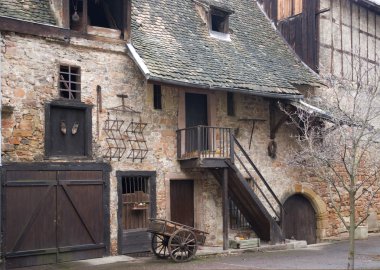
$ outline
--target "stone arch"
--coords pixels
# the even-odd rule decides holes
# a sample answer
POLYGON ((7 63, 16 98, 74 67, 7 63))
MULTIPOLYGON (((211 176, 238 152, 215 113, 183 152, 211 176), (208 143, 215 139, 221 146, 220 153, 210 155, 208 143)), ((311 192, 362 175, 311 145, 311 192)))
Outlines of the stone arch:
POLYGON ((297 183, 292 186, 283 194, 281 202, 284 203, 287 199, 293 195, 298 194, 302 195, 309 200, 315 211, 316 215, 316 232, 317 242, 319 242, 326 237, 326 232, 328 228, 328 213, 326 204, 319 195, 310 188, 306 186, 301 183, 297 183))

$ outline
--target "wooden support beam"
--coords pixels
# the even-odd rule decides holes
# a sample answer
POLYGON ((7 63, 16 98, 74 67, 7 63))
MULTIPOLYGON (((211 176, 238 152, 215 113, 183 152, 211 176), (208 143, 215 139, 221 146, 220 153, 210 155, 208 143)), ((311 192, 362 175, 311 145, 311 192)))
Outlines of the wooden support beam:
POLYGON ((229 246, 228 236, 229 224, 229 210, 228 191, 228 169, 224 167, 223 172, 222 195, 223 215, 223 250, 228 250, 229 246))
POLYGON ((83 13, 82 24, 83 30, 82 28, 83 33, 87 33, 88 19, 88 0, 83 0, 83 13))
POLYGON ((270 105, 270 139, 273 140, 275 139, 276 135, 277 132, 282 125, 287 120, 288 116, 285 114, 282 115, 280 119, 276 122, 276 116, 275 118, 276 110, 276 105, 274 101, 271 101, 269 107, 270 105))

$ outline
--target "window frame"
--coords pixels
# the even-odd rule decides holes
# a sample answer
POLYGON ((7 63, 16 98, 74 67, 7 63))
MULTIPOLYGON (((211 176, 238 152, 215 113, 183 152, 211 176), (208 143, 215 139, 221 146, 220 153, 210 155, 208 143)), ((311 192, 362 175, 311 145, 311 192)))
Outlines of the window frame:
POLYGON ((232 13, 230 12, 214 6, 210 6, 209 19, 209 30, 212 32, 220 33, 224 34, 228 34, 229 32, 229 15, 232 13), (223 22, 223 27, 222 31, 216 30, 213 29, 213 17, 215 16, 220 17, 224 19, 223 22))
MULTIPOLYGON (((63 18, 62 22, 64 27, 74 32, 78 32, 83 34, 87 34, 87 26, 91 26, 88 21, 88 0, 83 0, 82 21, 80 30, 76 30, 72 29, 71 22, 71 17, 72 15, 70 11, 70 5, 71 1, 65 0, 63 3, 63 18)), ((131 0, 122 0, 122 26, 120 30, 121 32, 121 37, 119 38, 126 40, 130 40, 131 26, 131 0)), ((113 29, 111 28, 103 28, 106 29, 113 29)))
POLYGON ((45 124, 44 153, 46 159, 63 159, 61 160, 70 159, 68 160, 77 159, 92 159, 92 105, 88 105, 81 102, 73 102, 66 100, 56 100, 45 104, 45 124), (79 109, 83 110, 85 114, 85 132, 84 149, 85 155, 76 156, 68 155, 52 155, 51 130, 51 111, 52 107, 57 107, 79 109))
POLYGON ((78 66, 67 64, 60 64, 59 67, 58 86, 58 90, 59 98, 64 100, 75 101, 81 101, 81 77, 82 79, 81 72, 81 68, 78 66), (62 81, 64 83, 68 83, 69 89, 66 89, 68 90, 62 88, 61 85, 62 81), (74 90, 70 88, 72 84, 75 84, 79 86, 79 91, 78 89, 74 90), (64 80, 60 77, 64 74, 69 76, 69 80, 68 81, 64 80), (72 75, 77 77, 78 81, 75 82, 71 80, 72 75), (63 96, 62 97, 62 92, 67 92, 69 97, 67 98, 63 96), (66 67, 68 68, 68 72, 62 72, 61 68, 66 67), (73 69, 77 69, 78 73, 76 74, 72 73, 71 70, 73 69), (74 98, 70 98, 70 95, 72 95, 72 93, 76 93, 74 98))

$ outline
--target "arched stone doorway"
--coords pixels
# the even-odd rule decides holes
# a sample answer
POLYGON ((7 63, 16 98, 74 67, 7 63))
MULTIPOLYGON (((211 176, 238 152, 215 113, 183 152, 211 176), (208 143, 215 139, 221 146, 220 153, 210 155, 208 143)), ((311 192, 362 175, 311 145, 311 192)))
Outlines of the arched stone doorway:
POLYGON ((310 202, 307 198, 300 194, 295 194, 287 199, 284 204, 284 209, 285 211, 283 225, 283 231, 286 239, 306 240, 308 244, 312 244, 316 243, 317 239, 316 232, 317 227, 316 216, 315 210, 310 202))
POLYGON ((329 226, 327 208, 326 204, 319 195, 314 192, 313 188, 310 184, 306 183, 299 183, 299 182, 289 186, 282 195, 281 202, 282 200, 283 204, 287 201, 287 199, 296 194, 300 194, 309 200, 315 211, 316 215, 316 241, 319 242, 326 237, 327 230, 329 226))

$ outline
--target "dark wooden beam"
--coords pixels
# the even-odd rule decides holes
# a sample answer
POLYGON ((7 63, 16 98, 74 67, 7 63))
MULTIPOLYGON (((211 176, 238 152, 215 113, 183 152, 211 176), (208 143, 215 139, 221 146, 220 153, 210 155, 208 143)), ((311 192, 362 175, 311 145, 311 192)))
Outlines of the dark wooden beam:
POLYGON ((70 30, 53 26, 46 25, 30 22, 21 21, 16 19, 10 18, 0 17, 0 31, 7 31, 25 34, 27 34, 45 37, 65 39, 69 40, 70 36, 70 30))
POLYGON ((284 113, 276 123, 276 116, 275 118, 276 112, 276 106, 275 101, 271 101, 269 107, 270 105, 270 139, 273 140, 275 139, 276 135, 277 132, 284 122, 287 120, 288 116, 285 114, 284 113))
POLYGON ((130 42, 131 38, 131 13, 132 7, 131 0, 124 0, 123 11, 124 12, 123 19, 124 20, 123 24, 124 24, 123 28, 124 34, 123 32, 124 40, 130 42))
POLYGON ((87 33, 88 19, 88 0, 83 0, 83 13, 82 17, 83 15, 82 24, 82 29, 83 33, 87 33))
POLYGON ((222 193, 223 216, 223 250, 228 250, 229 246, 228 234, 229 226, 229 209, 228 190, 228 169, 224 167, 223 174, 222 193))
POLYGON ((62 1, 62 24, 63 28, 70 28, 70 10, 69 1, 62 1))

